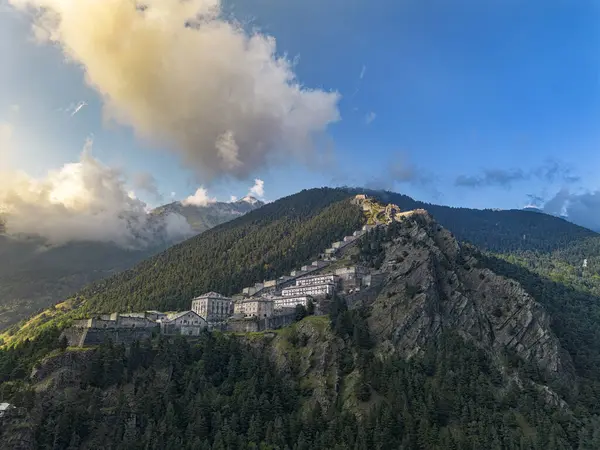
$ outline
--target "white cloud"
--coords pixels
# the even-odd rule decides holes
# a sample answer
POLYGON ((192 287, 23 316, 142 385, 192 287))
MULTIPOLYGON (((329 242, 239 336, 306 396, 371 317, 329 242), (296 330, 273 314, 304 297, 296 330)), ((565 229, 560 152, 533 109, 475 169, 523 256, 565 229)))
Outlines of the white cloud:
POLYGON ((253 181, 255 181, 254 185, 250 188, 248 195, 257 197, 259 198, 263 198, 265 193, 264 188, 264 181, 260 179, 256 179, 253 181))
POLYGON ((377 117, 376 113, 371 111, 371 112, 368 113, 365 118, 365 123, 368 125, 372 123, 376 118, 377 117))
POLYGON ((184 205, 189 205, 203 207, 216 202, 216 198, 209 197, 207 189, 201 186, 196 190, 195 194, 188 197, 181 202, 184 205))
POLYGON ((153 223, 146 211, 147 205, 136 197, 134 192, 128 191, 124 174, 117 170, 106 166, 91 155, 92 141, 88 140, 78 162, 66 164, 58 170, 49 171, 42 179, 35 179, 22 172, 0 168, 0 212, 6 222, 6 229, 9 234, 34 234, 44 237, 51 244, 59 245, 71 241, 89 241, 112 242, 127 247, 145 245, 158 237, 156 233, 161 230, 184 237, 191 232, 190 227, 182 223, 179 217, 167 216, 162 223, 153 223))
POLYGON ((85 101, 79 101, 74 107, 71 113, 71 117, 75 116, 82 108, 88 105, 85 101))
POLYGON ((269 162, 291 157, 308 164, 320 154, 319 137, 330 124, 339 120, 339 93, 305 88, 296 78, 293 61, 277 55, 275 38, 255 31, 249 34, 240 24, 224 18, 220 0, 145 0, 143 10, 132 0, 8 0, 15 7, 31 11, 35 16, 35 33, 43 41, 58 44, 67 58, 84 69, 86 82, 97 91, 103 101, 107 117, 134 128, 138 135, 148 141, 174 150, 186 166, 194 170, 206 181, 221 175, 231 175, 243 179, 269 162))
POLYGON ((231 195, 230 198, 230 202, 232 203, 237 201, 238 199, 238 197, 234 195, 231 195))
POLYGON ((363 79, 366 73, 366 65, 363 65, 360 73, 359 78, 361 80, 363 79))

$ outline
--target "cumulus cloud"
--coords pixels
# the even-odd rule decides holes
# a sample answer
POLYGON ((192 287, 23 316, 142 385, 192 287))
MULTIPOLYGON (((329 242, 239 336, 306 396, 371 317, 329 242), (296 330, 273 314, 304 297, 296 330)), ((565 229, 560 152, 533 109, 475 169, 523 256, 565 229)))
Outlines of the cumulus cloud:
POLYGON ((208 190, 201 186, 198 188, 194 194, 184 199, 181 203, 186 206, 194 206, 203 207, 216 202, 216 198, 208 196, 208 190))
POLYGON ((254 185, 250 188, 248 195, 260 198, 263 198, 265 193, 264 188, 264 181, 260 179, 256 179, 253 181, 255 181, 254 185))
POLYGON ((232 203, 237 201, 238 199, 238 197, 234 195, 231 195, 230 198, 230 202, 232 203))
POLYGON ((365 117, 365 123, 368 125, 372 123, 376 118, 377 117, 376 113, 371 111, 365 117))
POLYGON ((146 204, 127 191, 125 177, 119 170, 105 166, 91 155, 92 143, 90 139, 86 144, 78 162, 66 164, 61 169, 50 171, 43 179, 35 179, 25 173, 7 169, 0 170, 0 214, 5 222, 6 233, 15 235, 34 234, 44 237, 50 244, 60 245, 70 241, 89 241, 112 242, 125 247, 143 246, 156 239, 159 233, 166 238, 173 239, 191 234, 190 228, 184 218, 174 214, 168 215, 158 222, 146 212, 146 204))
POLYGON ((513 183, 536 179, 549 183, 560 182, 573 183, 579 180, 579 176, 575 175, 570 167, 563 163, 551 160, 536 168, 526 171, 519 169, 485 169, 481 175, 461 175, 456 178, 455 183, 456 186, 474 188, 495 186, 498 187, 510 188, 513 183))
POLYGON ((339 93, 305 88, 295 77, 293 61, 277 55, 275 38, 259 32, 247 33, 239 23, 223 18, 220 0, 147 0, 138 4, 132 0, 8 0, 12 5, 34 15, 34 31, 39 40, 59 45, 68 60, 82 67, 88 84, 98 92, 104 103, 106 116, 122 124, 132 126, 139 136, 152 143, 172 149, 186 166, 194 170, 206 183, 215 176, 228 175, 243 179, 260 167, 279 159, 292 157, 309 164, 320 152, 318 139, 330 124, 339 120, 339 93))

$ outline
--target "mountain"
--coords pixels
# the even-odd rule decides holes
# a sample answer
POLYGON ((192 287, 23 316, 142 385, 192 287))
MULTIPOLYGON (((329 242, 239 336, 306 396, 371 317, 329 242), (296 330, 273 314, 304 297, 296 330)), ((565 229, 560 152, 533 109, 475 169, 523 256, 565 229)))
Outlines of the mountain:
MULTIPOLYGON (((0 353, 0 398, 20 406, 3 420, 0 435, 7 448, 150 448, 215 449, 219 448, 322 449, 600 449, 600 339, 600 298, 547 278, 514 262, 462 242, 425 210, 416 210, 384 229, 377 229, 364 236, 345 262, 356 261, 382 274, 382 285, 354 297, 350 305, 333 297, 329 316, 309 317, 278 331, 242 335, 206 334, 193 343, 184 339, 147 341, 126 349, 107 343, 95 349, 72 351, 58 348, 56 330, 48 326, 36 341, 25 341, 0 353)), ((367 219, 349 199, 347 190, 311 190, 280 200, 178 245, 107 282, 94 285, 80 295, 89 308, 146 307, 149 303, 178 306, 180 288, 190 283, 202 291, 208 285, 231 293, 251 280, 282 274, 290 266, 307 261, 328 243, 367 219), (227 268, 230 278, 218 274, 227 268)), ((562 229, 562 222, 536 222, 527 211, 507 217, 535 238, 544 229, 562 229)), ((539 253, 547 258, 565 237, 557 232, 556 243, 549 234, 539 253)), ((505 235, 493 246, 509 243, 505 235)))
POLYGON ((33 313, 67 297, 87 284, 122 271, 180 241, 260 207, 264 204, 250 196, 239 201, 230 203, 218 202, 201 207, 174 202, 151 211, 150 218, 142 228, 134 226, 136 241, 126 248, 113 243, 93 242, 69 242, 63 245, 51 245, 39 236, 16 236, 0 234, 0 330, 15 323, 33 313), (176 230, 168 229, 174 225, 178 226, 176 230))
POLYGON ((251 196, 247 196, 239 200, 230 203, 222 202, 211 203, 205 206, 197 206, 175 202, 158 207, 151 212, 152 216, 159 217, 164 217, 170 214, 175 214, 183 216, 196 235, 220 224, 233 219, 247 213, 264 205, 264 203, 251 196))

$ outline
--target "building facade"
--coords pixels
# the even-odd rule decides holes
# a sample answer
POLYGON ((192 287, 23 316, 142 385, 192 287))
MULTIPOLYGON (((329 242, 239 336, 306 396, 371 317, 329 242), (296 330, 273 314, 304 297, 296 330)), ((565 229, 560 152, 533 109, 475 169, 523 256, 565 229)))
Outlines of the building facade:
POLYGON ((232 299, 215 292, 209 292, 192 300, 192 306, 191 310, 203 318, 208 322, 216 322, 225 321, 233 312, 233 303, 232 299))
POLYGON ((335 294, 336 288, 336 284, 332 283, 324 283, 320 284, 312 284, 292 286, 282 290, 282 297, 297 297, 301 296, 324 297, 335 294))
POLYGON ((280 312, 285 309, 292 309, 299 305, 306 307, 311 300, 314 304, 314 298, 309 295, 301 295, 299 296, 277 297, 272 299, 274 306, 275 312, 280 312))
POLYGON ((234 310, 234 315, 242 315, 245 317, 254 317, 261 318, 271 317, 274 313, 274 304, 273 300, 264 298, 253 298, 249 299, 245 299, 235 303, 234 310))
POLYGON ((338 281, 338 276, 334 274, 322 274, 318 275, 307 276, 300 278, 296 281, 296 286, 305 286, 321 284, 336 284, 338 281))
POLYGON ((194 311, 186 311, 168 315, 167 317, 160 320, 161 333, 168 335, 177 334, 188 336, 198 336, 201 332, 207 328, 207 321, 194 311))

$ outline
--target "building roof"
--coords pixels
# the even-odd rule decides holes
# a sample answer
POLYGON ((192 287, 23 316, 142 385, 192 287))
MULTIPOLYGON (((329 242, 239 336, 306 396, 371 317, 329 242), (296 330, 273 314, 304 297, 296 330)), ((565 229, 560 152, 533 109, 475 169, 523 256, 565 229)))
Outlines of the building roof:
POLYGON ((303 277, 299 278, 298 281, 323 277, 328 276, 333 276, 335 279, 336 275, 333 273, 325 273, 323 274, 310 275, 303 277))
POLYGON ((337 285, 335 283, 325 282, 326 283, 309 284, 303 285, 299 285, 287 287, 282 289, 282 291, 293 289, 300 289, 313 288, 325 286, 333 286, 337 285))
POLYGON ((262 297, 256 297, 252 298, 247 298, 239 301, 238 303, 242 303, 261 302, 270 302, 274 301, 270 298, 262 297))
POLYGON ((184 311, 171 314, 170 313, 167 317, 168 321, 172 321, 177 319, 189 313, 191 313, 204 320, 204 319, 195 312, 190 310, 186 311, 184 311))
POLYGON ((307 294, 302 294, 300 295, 284 296, 272 297, 271 300, 275 301, 280 300, 284 300, 303 299, 314 299, 311 295, 307 294))
POLYGON ((221 294, 211 291, 195 298, 194 300, 199 299, 209 298, 213 298, 224 299, 229 300, 229 298, 221 294))

